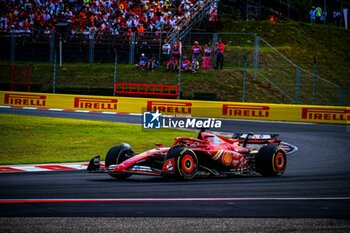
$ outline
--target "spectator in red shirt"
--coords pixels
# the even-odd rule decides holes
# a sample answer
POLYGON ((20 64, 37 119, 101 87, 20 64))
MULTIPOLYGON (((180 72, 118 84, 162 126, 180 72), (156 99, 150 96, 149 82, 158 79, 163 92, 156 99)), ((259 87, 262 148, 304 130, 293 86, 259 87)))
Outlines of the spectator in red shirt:
POLYGON ((218 68, 223 69, 224 56, 224 52, 225 46, 221 39, 216 43, 215 53, 216 55, 216 63, 215 70, 220 69, 218 68))
POLYGON ((180 68, 182 72, 192 71, 191 70, 191 63, 187 57, 188 56, 183 56, 183 60, 181 61, 180 68))
POLYGON ((140 22, 137 27, 137 31, 140 36, 143 36, 145 28, 144 30, 144 28, 142 24, 140 22))
POLYGON ((210 44, 206 44, 206 47, 204 49, 204 54, 203 58, 202 67, 204 69, 211 69, 212 67, 212 50, 209 45, 210 44))
POLYGON ((178 68, 178 61, 174 56, 168 61, 167 66, 167 71, 176 71, 178 68))
POLYGON ((202 48, 199 44, 198 41, 195 41, 194 44, 191 49, 192 57, 192 58, 196 58, 197 62, 198 61, 200 60, 200 56, 202 52, 202 48))
POLYGON ((173 56, 177 59, 179 59, 180 55, 181 44, 179 40, 177 40, 172 46, 172 56, 173 56))

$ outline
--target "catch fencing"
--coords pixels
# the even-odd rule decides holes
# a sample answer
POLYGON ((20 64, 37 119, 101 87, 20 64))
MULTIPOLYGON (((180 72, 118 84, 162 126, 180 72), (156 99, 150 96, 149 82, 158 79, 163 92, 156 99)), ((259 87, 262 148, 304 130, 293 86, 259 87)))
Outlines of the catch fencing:
POLYGON ((258 37, 258 66, 257 70, 258 76, 264 79, 275 89, 276 93, 282 93, 284 103, 299 104, 305 104, 340 105, 345 105, 350 103, 346 101, 344 88, 318 75, 316 58, 314 56, 313 68, 310 70, 303 68, 295 64, 271 45, 267 41, 260 37, 258 37))
MULTIPOLYGON (((161 58, 163 41, 170 36, 166 33, 158 32, 141 34, 135 33, 114 35, 110 33, 101 33, 61 34, 53 32, 49 34, 39 33, 0 33, 0 60, 7 64, 22 64, 31 66, 31 91, 64 93, 114 95, 113 88, 118 79, 118 66, 124 64, 133 64, 138 63, 139 58, 143 52, 149 57, 153 55, 161 58), (75 70, 74 63, 81 63, 86 73, 75 70), (79 75, 87 75, 83 83, 73 82, 79 75), (98 78, 101 72, 109 73, 102 79, 98 78), (98 63, 99 67, 88 65, 98 63)), ((317 63, 309 65, 310 70, 293 63, 278 50, 258 35, 254 33, 221 33, 191 32, 181 38, 183 51, 182 55, 191 56, 191 48, 196 40, 201 45, 209 44, 214 51, 216 42, 220 39, 225 43, 224 69, 235 76, 234 82, 242 88, 238 91, 234 90, 232 95, 239 95, 239 100, 246 102, 259 102, 259 95, 264 95, 265 90, 273 91, 271 102, 298 104, 337 105, 350 105, 350 93, 349 88, 342 87, 324 78, 317 73, 317 63)), ((180 93, 182 83, 181 72, 172 82, 166 84, 178 85, 180 93)), ((4 83, 11 78, 2 77, 1 90, 9 90, 4 83)), ((215 54, 211 59, 215 65, 215 54)))

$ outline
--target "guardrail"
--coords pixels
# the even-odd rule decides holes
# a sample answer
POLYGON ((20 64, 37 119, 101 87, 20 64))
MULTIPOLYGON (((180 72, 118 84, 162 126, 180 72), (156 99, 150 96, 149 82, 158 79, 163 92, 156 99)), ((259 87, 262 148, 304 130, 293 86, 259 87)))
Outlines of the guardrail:
POLYGON ((177 85, 155 84, 151 84, 131 83, 115 83, 114 86, 114 92, 119 96, 123 96, 144 97, 150 97, 169 98, 173 98, 173 99, 177 98, 178 94, 178 87, 177 85))

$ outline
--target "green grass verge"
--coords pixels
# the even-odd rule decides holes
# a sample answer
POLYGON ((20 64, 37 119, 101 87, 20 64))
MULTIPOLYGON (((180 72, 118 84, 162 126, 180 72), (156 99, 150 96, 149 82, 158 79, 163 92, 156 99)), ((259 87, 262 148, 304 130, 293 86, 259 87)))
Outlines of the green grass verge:
MULTIPOLYGON (((228 67, 223 70, 199 70, 196 74, 188 73, 182 73, 181 82, 181 99, 196 99, 196 94, 208 93, 212 93, 216 95, 216 100, 242 102, 243 92, 243 69, 239 67, 233 68, 228 67)), ((113 95, 113 64, 87 64, 78 63, 74 64, 65 64, 63 68, 58 68, 57 72, 56 93, 68 93, 62 92, 63 88, 73 94, 113 95), (83 93, 79 91, 83 89, 84 91, 91 90, 91 93, 83 93), (103 93, 96 92, 96 89, 103 89, 103 93)), ((136 70, 133 65, 119 64, 118 69, 117 82, 138 83, 152 83, 173 84, 177 85, 178 79, 178 72, 168 72, 162 67, 153 72, 136 70)), ((246 101, 255 102, 284 103, 286 100, 281 93, 277 92, 273 88, 266 80, 262 79, 253 80, 253 71, 250 67, 248 70, 246 101)), ((31 83, 33 92, 41 92, 52 93, 52 65, 45 63, 32 63, 33 70, 31 83)))
POLYGON ((103 160, 109 148, 123 142, 127 142, 138 152, 153 148, 155 143, 162 143, 164 146, 171 145, 175 137, 184 136, 195 137, 197 133, 177 130, 163 129, 145 130, 139 125, 100 121, 55 118, 47 117, 26 116, 6 114, 0 114, 0 127, 1 131, 0 138, 0 164, 24 164, 56 162, 67 162, 88 161, 94 156, 100 154, 103 160))

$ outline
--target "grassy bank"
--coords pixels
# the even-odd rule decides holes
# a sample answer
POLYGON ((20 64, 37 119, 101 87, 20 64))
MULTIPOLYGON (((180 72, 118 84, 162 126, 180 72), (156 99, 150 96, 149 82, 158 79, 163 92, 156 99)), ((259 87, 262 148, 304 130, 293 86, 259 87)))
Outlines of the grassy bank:
POLYGON ((339 28, 331 25, 313 24, 301 22, 289 21, 290 22, 280 21, 271 22, 267 21, 233 21, 228 19, 208 26, 208 30, 213 30, 214 26, 215 31, 238 32, 255 32, 262 37, 283 54, 296 64, 304 68, 313 69, 313 57, 315 56, 317 60, 317 70, 320 75, 341 86, 345 86, 350 87, 350 79, 348 78, 350 73, 350 31, 339 28))
MULTIPOLYGON (((230 67, 223 70, 200 70, 196 74, 188 73, 182 73, 181 80, 181 99, 205 99, 206 95, 214 95, 216 100, 241 102, 243 97, 243 69, 230 67)), ((107 95, 113 95, 113 64, 79 64, 66 64, 61 68, 57 68, 56 87, 56 93, 73 94, 107 95)), ((118 64, 117 82, 138 83, 152 83, 173 84, 177 85, 178 81, 178 73, 168 72, 162 67, 153 72, 136 70, 132 65, 122 64, 118 64)), ((270 83, 263 79, 253 80, 253 70, 248 68, 246 90, 246 101, 255 102, 284 103, 289 100, 280 93, 276 92, 270 83)), ((52 93, 53 89, 53 66, 45 63, 32 63, 33 70, 31 84, 31 91, 52 93)), ((26 86, 24 86, 22 91, 26 91, 26 86)))
POLYGON ((195 137, 196 133, 183 131, 162 129, 156 130, 145 130, 139 125, 98 121, 67 119, 44 117, 27 116, 4 114, 0 114, 0 164, 25 164, 55 162, 66 162, 87 161, 96 155, 101 155, 103 160, 109 148, 123 142, 127 142, 138 152, 153 148, 155 143, 163 143, 164 146, 170 145, 177 136, 186 136, 195 137))

